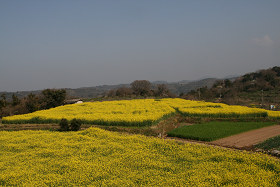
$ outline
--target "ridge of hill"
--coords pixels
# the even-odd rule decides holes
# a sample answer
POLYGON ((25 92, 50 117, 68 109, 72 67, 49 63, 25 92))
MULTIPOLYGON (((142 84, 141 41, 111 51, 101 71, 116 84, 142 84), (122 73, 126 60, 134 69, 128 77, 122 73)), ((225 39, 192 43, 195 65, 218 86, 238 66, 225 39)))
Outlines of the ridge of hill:
MULTIPOLYGON (((194 81, 183 80, 183 81, 174 82, 158 81, 152 82, 152 87, 156 88, 156 85, 161 84, 166 84, 168 89, 174 94, 176 95, 185 94, 194 89, 200 88, 205 86, 210 87, 219 79, 215 78, 205 78, 207 79, 203 79, 194 81)), ((117 85, 103 85, 91 87, 71 88, 65 88, 66 91, 68 96, 74 98, 91 98, 104 96, 107 92, 113 89, 124 87, 130 87, 130 84, 119 84, 117 85)), ((14 94, 18 97, 21 98, 25 97, 31 93, 35 94, 35 95, 39 94, 43 90, 37 90, 33 91, 28 91, 6 92, 0 92, 0 95, 5 94, 8 101, 12 99, 12 95, 14 94)))
POLYGON ((255 72, 248 73, 232 81, 228 79, 221 80, 217 80, 210 88, 205 87, 201 87, 198 89, 194 89, 184 96, 184 98, 189 99, 193 99, 209 101, 216 102, 221 102, 229 104, 245 105, 249 105, 268 109, 270 105, 278 105, 280 108, 280 96, 279 98, 280 90, 280 67, 275 66, 275 67, 267 69, 260 70, 255 72))

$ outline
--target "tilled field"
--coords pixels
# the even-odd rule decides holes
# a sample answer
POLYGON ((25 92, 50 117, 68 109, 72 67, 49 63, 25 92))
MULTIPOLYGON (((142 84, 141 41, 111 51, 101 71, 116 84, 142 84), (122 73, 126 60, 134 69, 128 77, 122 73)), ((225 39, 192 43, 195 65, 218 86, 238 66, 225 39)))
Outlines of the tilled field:
POLYGON ((250 131, 239 134, 224 138, 211 142, 211 144, 213 144, 221 146, 237 148, 247 148, 251 147, 256 144, 261 142, 265 141, 265 140, 275 136, 280 135, 280 125, 276 125, 272 126, 266 127, 263 128, 250 131))

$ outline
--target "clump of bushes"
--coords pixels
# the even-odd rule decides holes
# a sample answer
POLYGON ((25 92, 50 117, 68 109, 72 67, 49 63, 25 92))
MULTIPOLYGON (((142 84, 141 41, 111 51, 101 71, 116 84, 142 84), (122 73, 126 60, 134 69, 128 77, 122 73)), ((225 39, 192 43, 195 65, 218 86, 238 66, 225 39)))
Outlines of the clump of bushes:
POLYGON ((70 126, 70 130, 73 131, 78 131, 80 128, 82 123, 81 120, 79 120, 75 118, 71 121, 70 126))
POLYGON ((61 120, 59 124, 60 128, 59 130, 62 131, 69 131, 69 129, 68 120, 64 118, 62 119, 61 120))
POLYGON ((59 124, 60 125, 60 129, 58 130, 63 131, 76 131, 80 130, 82 122, 81 120, 74 118, 75 119, 71 120, 70 125, 67 119, 63 118, 63 120, 62 118, 59 124))

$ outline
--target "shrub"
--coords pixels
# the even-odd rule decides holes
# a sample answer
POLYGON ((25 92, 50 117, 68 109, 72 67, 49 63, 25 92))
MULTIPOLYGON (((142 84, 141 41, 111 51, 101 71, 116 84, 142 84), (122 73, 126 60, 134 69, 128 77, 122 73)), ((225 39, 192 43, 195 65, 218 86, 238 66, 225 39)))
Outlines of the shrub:
POLYGON ((68 131, 69 129, 68 120, 64 118, 62 118, 59 124, 60 126, 60 131, 68 131))
POLYGON ((62 89, 58 90, 54 89, 46 89, 42 91, 42 95, 43 95, 41 108, 46 109, 52 108, 63 105, 64 102, 66 97, 66 90, 62 89))
POLYGON ((75 118, 71 121, 70 128, 70 130, 73 131, 78 131, 80 128, 82 123, 81 120, 79 120, 75 118))

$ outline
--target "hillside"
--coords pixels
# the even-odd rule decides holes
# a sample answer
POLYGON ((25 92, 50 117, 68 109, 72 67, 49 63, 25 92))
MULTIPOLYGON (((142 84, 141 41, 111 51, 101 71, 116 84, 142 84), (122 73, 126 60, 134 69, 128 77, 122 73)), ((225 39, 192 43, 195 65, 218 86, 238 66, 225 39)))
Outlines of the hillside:
POLYGON ((222 80, 217 80, 211 88, 202 87, 199 89, 193 90, 189 93, 184 96, 185 98, 219 102, 222 102, 230 104, 247 105, 259 107, 263 107, 268 109, 270 105, 276 105, 278 108, 280 104, 279 92, 280 94, 280 67, 275 66, 275 67, 246 74, 232 81, 228 79, 222 80))
MULTIPOLYGON (((176 95, 180 95, 181 93, 185 94, 194 89, 205 86, 210 87, 214 84, 214 82, 218 80, 219 79, 213 78, 209 78, 200 80, 192 81, 185 81, 173 82, 169 83, 165 81, 158 81, 152 82, 153 87, 156 87, 156 85, 161 84, 166 84, 168 89, 174 94, 176 95)), ((75 88, 66 88, 67 95, 70 97, 79 98, 91 98, 103 96, 109 91, 113 89, 124 87, 130 87, 130 85, 128 84, 121 84, 117 85, 104 85, 92 87, 84 87, 73 89, 75 88)), ((39 94, 42 90, 37 90, 35 91, 29 91, 7 92, 0 92, 0 95, 5 94, 7 99, 10 100, 12 99, 12 95, 14 94, 20 98, 21 98, 25 97, 31 93, 35 94, 35 95, 39 94)))
POLYGON ((202 87, 206 87, 204 86, 211 87, 218 79, 216 78, 208 78, 204 79, 195 81, 190 81, 188 82, 182 81, 175 83, 168 83, 167 86, 171 92, 177 95, 184 94, 185 94, 189 92, 194 89, 196 89, 202 87))

